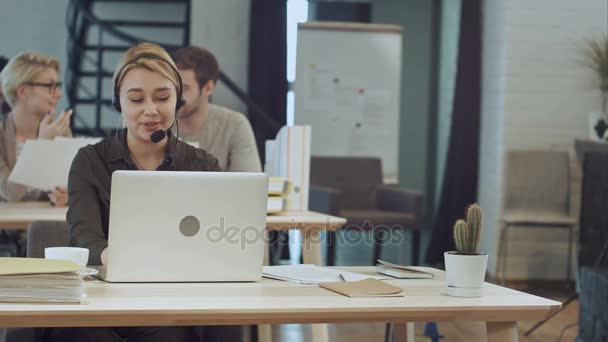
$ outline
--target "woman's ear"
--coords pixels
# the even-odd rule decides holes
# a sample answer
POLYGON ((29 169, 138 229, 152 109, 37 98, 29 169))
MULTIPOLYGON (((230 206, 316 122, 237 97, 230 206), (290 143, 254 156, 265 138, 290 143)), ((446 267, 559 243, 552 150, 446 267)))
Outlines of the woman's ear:
POLYGON ((15 91, 16 97, 18 100, 22 100, 26 95, 27 89, 25 85, 19 85, 16 89, 15 91))

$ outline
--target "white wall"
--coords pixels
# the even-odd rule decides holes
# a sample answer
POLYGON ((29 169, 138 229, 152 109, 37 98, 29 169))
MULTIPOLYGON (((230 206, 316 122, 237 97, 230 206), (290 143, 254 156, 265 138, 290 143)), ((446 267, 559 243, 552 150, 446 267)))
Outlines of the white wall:
MULTIPOLYGON (((67 58, 66 49, 67 31, 65 25, 65 17, 68 0, 55 0, 51 1, 33 0, 3 0, 0 6, 0 54, 9 58, 22 51, 33 51, 58 58, 64 72, 67 58)), ((64 97, 58 104, 59 109, 65 108, 67 102, 64 97)), ((59 75, 62 80, 63 75, 59 75)))
MULTIPOLYGON (((248 73, 249 29, 250 0, 192 0, 191 35, 191 44, 207 48, 215 55, 222 71, 244 90, 247 91, 248 73)), ((220 82, 213 98, 213 102, 246 113, 246 106, 237 98, 220 82)))
POLYGON ((432 34, 433 22, 434 2, 426 0, 377 0, 373 3, 372 16, 372 23, 396 24, 404 27, 403 40, 402 82, 401 87, 402 96, 401 101, 399 163, 399 182, 401 187, 424 190, 428 178, 436 175, 427 175, 426 166, 429 153, 427 146, 431 91, 432 52, 433 38, 432 34))
POLYGON ((503 170, 502 165, 504 115, 503 104, 505 66, 504 62, 505 44, 504 10, 502 1, 486 0, 484 4, 483 13, 482 61, 482 87, 480 153, 478 197, 479 202, 484 210, 484 231, 482 235, 481 250, 489 254, 488 269, 489 274, 495 274, 499 220, 501 213, 501 198, 503 170))
POLYGON ((505 76, 505 144, 508 149, 517 148, 545 148, 568 149, 572 146, 574 138, 582 138, 586 136, 587 112, 601 110, 601 96, 599 91, 593 89, 593 76, 582 62, 583 57, 581 51, 585 39, 608 31, 608 1, 604 0, 573 1, 569 0, 510 0, 505 3, 506 17, 507 43, 506 58, 507 68, 505 76))
MULTIPOLYGON (((593 76, 582 63, 581 49, 585 39, 608 31, 608 2, 604 0, 573 1, 569 0, 509 0, 502 2, 487 0, 485 4, 483 70, 483 89, 481 155, 479 189, 480 201, 486 212, 486 229, 483 241, 484 249, 490 252, 489 272, 494 275, 498 235, 498 219, 501 213, 502 202, 501 193, 505 167, 504 156, 506 151, 512 149, 534 149, 571 150, 575 138, 584 138, 586 134, 586 112, 601 109, 600 93, 592 89, 593 76)), ((507 260, 508 278, 564 278, 564 265, 567 248, 567 235, 560 230, 518 229, 509 240, 510 256, 507 260)))

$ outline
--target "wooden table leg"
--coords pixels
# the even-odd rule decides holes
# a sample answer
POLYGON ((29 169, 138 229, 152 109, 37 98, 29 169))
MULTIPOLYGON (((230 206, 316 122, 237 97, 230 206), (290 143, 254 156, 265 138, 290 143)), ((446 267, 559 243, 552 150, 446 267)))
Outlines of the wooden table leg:
POLYGON ((270 245, 266 242, 265 244, 263 260, 263 265, 268 266, 269 264, 269 251, 270 245))
MULTIPOLYGON (((258 325, 257 328, 257 341, 260 342, 272 342, 272 331, 271 329, 272 325, 268 324, 264 324, 262 325, 258 325)), ((265 265, 269 265, 269 244, 265 243, 263 263, 265 265)))
POLYGON ((303 260, 305 264, 313 264, 321 266, 322 265, 321 250, 321 246, 320 231, 303 231, 302 252, 303 260))
POLYGON ((513 321, 511 322, 486 322, 487 338, 488 342, 517 342, 518 340, 517 322, 513 321))
POLYGON ((272 331, 271 329, 272 325, 268 324, 257 325, 257 333, 258 337, 257 341, 260 342, 272 342, 272 331))
POLYGON ((312 329, 312 341, 317 342, 327 342, 329 341, 329 337, 328 324, 313 324, 311 325, 312 329))
MULTIPOLYGON (((405 323, 394 323, 392 331, 393 341, 397 342, 404 341, 411 342, 415 342, 415 327, 413 322, 409 322, 405 323)), ((390 337, 389 340, 390 342, 390 337)))
MULTIPOLYGON (((304 264, 313 264, 321 266, 322 265, 320 231, 303 231, 302 252, 304 264)), ((329 341, 329 333, 327 324, 312 324, 312 336, 314 342, 325 342, 329 341)))

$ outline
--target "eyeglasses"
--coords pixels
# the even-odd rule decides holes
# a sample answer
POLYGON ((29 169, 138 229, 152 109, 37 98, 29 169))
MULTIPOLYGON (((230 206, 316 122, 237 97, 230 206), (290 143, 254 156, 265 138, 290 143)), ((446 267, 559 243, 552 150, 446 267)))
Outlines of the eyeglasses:
POLYGON ((54 94, 56 91, 62 87, 62 82, 50 82, 46 83, 36 82, 25 82, 25 84, 33 86, 37 86, 44 87, 48 88, 50 94, 54 94))

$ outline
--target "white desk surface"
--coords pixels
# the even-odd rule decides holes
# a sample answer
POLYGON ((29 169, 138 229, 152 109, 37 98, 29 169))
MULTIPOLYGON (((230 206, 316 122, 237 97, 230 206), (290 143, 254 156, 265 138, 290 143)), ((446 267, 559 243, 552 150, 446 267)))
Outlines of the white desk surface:
MULTIPOLYGON (((558 302, 490 284, 485 284, 484 296, 480 298, 457 298, 448 296, 443 271, 428 269, 436 274, 436 279, 398 280, 388 280, 388 283, 405 288, 405 297, 379 298, 348 298, 313 285, 302 285, 267 279, 254 283, 186 283, 112 284, 92 279, 86 282, 87 304, 0 304, 0 327, 73 326, 153 326, 309 323, 384 322, 472 320, 486 321, 499 324, 521 320, 541 320, 562 305, 558 302)), ((351 271, 374 274, 374 267, 343 267, 351 271)))

